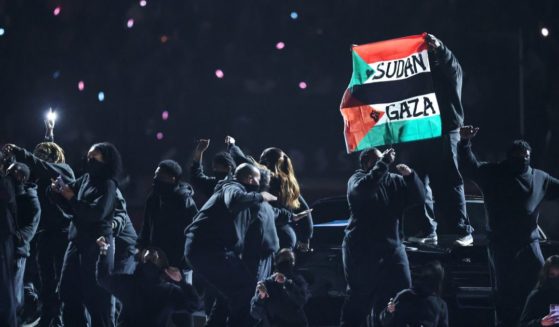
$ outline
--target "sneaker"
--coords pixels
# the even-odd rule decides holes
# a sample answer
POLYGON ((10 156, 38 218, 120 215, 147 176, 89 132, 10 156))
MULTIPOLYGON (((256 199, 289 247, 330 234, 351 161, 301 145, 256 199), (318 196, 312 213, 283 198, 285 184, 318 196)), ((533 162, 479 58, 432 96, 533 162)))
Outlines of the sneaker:
POLYGON ((473 244, 473 236, 470 234, 460 237, 454 241, 454 245, 461 246, 472 246, 473 244))
POLYGON ((426 235, 425 233, 421 233, 415 236, 409 237, 408 240, 410 242, 422 244, 431 244, 436 245, 438 242, 438 237, 436 232, 432 232, 432 233, 426 235))

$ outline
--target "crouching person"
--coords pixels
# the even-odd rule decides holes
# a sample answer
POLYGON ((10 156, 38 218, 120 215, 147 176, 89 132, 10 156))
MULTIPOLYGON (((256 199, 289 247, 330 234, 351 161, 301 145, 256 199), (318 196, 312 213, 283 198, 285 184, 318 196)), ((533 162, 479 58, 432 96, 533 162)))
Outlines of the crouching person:
POLYGON ((115 296, 122 304, 121 322, 124 327, 153 327, 160 326, 165 327, 172 314, 176 312, 192 313, 201 307, 201 301, 194 288, 183 279, 181 273, 177 268, 169 266, 165 253, 161 250, 156 248, 146 248, 139 253, 139 262, 133 274, 110 274, 109 269, 109 263, 107 259, 107 252, 109 245, 102 236, 96 241, 100 249, 100 253, 97 265, 97 280, 99 285, 115 296))

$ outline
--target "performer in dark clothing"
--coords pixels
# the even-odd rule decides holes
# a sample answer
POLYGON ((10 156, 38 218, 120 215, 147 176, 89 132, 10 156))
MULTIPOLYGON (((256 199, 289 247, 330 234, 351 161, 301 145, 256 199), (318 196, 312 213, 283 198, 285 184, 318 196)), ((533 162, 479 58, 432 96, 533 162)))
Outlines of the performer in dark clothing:
MULTIPOLYGON (((15 190, 11 179, 5 176, 3 171, 0 171, 0 300, 0 326, 13 327, 17 327, 16 308, 16 301, 13 284, 14 282, 14 270, 13 268, 15 256, 15 247, 14 249, 16 230, 17 226, 16 221, 17 208, 15 194, 15 190)), ((4 161, 4 156, 0 152, 0 166, 4 161)))
POLYGON ((207 139, 199 140, 193 156, 193 161, 190 169, 191 181, 195 189, 206 197, 210 197, 213 193, 218 182, 225 179, 231 179, 236 168, 236 164, 230 154, 226 152, 220 152, 213 157, 212 162, 212 169, 214 173, 214 176, 209 176, 204 173, 203 164, 203 155, 209 146, 211 140, 207 139))
POLYGON ((224 297, 228 304, 229 320, 229 326, 250 326, 252 322, 249 314, 250 302, 253 286, 253 278, 239 256, 243 251, 245 238, 251 218, 250 209, 255 207, 264 201, 275 201, 277 198, 266 192, 256 193, 259 189, 260 173, 256 167, 248 164, 243 164, 236 168, 234 180, 228 181, 223 181, 216 187, 216 191, 199 212, 192 223, 186 230, 185 256, 195 272, 224 297))
POLYGON ((88 311, 92 327, 103 326, 114 326, 112 295, 97 284, 95 273, 97 259, 99 250, 96 241, 98 237, 103 236, 112 245, 106 256, 112 270, 114 255, 114 247, 112 231, 112 225, 116 200, 117 184, 115 180, 120 171, 121 161, 119 152, 112 144, 104 142, 93 145, 87 154, 87 173, 73 183, 66 185, 59 183, 53 183, 50 188, 55 195, 54 200, 64 206, 74 214, 70 225, 69 234, 70 242, 65 256, 60 285, 60 293, 63 303, 63 318, 65 326, 87 326, 87 321, 84 308, 88 311))
POLYGON ((541 201, 559 199, 559 180, 540 170, 530 167, 531 148, 526 141, 515 141, 507 152, 507 159, 498 163, 479 162, 471 149, 471 140, 479 129, 467 125, 460 130, 462 140, 459 145, 459 156, 462 171, 478 185, 483 193, 488 220, 489 242, 488 248, 496 299, 497 326, 512 326, 517 324, 523 304, 536 283, 538 274, 544 262, 539 243, 539 235, 537 227, 541 201))
POLYGON ((68 226, 72 217, 69 212, 65 212, 47 197, 47 190, 53 180, 60 176, 63 182, 68 184, 74 181, 74 174, 70 166, 66 164, 63 149, 53 142, 52 129, 47 128, 47 137, 51 140, 37 145, 33 153, 12 144, 6 145, 3 150, 14 155, 16 161, 26 164, 31 170, 31 178, 38 186, 37 191, 41 208, 41 214, 39 226, 36 237, 37 258, 41 283, 40 298, 42 304, 41 317, 39 327, 49 327, 51 323, 55 326, 61 326, 61 307, 60 300, 57 294, 57 286, 59 282, 65 252, 68 245, 68 226))
POLYGON ((110 273, 110 264, 106 254, 109 247, 104 238, 99 238, 97 242, 100 248, 100 253, 97 265, 97 279, 100 285, 122 302, 123 306, 121 317, 122 326, 129 327, 166 327, 169 319, 174 312, 181 311, 189 314, 200 308, 201 302, 193 287, 185 281, 177 267, 170 267, 164 252, 160 249, 149 247, 140 252, 140 261, 133 274, 110 273))
POLYGON ((26 164, 16 162, 9 167, 7 171, 8 176, 12 178, 15 186, 17 207, 16 254, 16 267, 14 283, 17 305, 20 310, 24 303, 24 275, 27 258, 30 256, 30 244, 37 230, 39 223, 41 213, 41 209, 37 193, 37 186, 32 183, 28 183, 30 172, 29 168, 26 164))
POLYGON ((342 246, 343 262, 348 294, 342 309, 341 326, 360 326, 372 309, 376 327, 379 322, 379 315, 390 298, 399 291, 410 287, 411 281, 408 259, 399 234, 399 224, 405 209, 417 205, 424 204, 423 186, 417 175, 407 166, 402 164, 395 166, 403 177, 388 172, 389 165, 393 163, 395 158, 395 151, 391 148, 382 153, 376 147, 362 152, 360 156, 361 169, 357 170, 349 179, 347 193, 351 214, 342 246))
POLYGON ((115 206, 115 213, 112 224, 115 243, 114 267, 113 272, 127 274, 133 274, 135 267, 135 259, 137 235, 127 211, 126 202, 119 188, 117 190, 116 194, 117 198, 115 206))
MULTIPOLYGON (((313 228, 312 211, 300 193, 299 182, 298 184, 290 158, 280 148, 267 148, 262 153, 260 157, 259 164, 263 165, 271 171, 270 187, 269 188, 271 193, 278 197, 279 200, 273 204, 276 214, 276 226, 281 248, 296 248, 302 252, 307 252, 310 248, 310 240, 312 237, 313 228)), ((233 158, 237 164, 244 163, 254 164, 255 160, 247 155, 237 146, 234 138, 228 135, 225 141, 233 158)))
POLYGON ((520 327, 558 326, 559 322, 559 255, 553 255, 546 260, 541 272, 539 281, 535 289, 529 294, 520 319, 520 327))
POLYGON ((444 270, 439 262, 434 262, 423 265, 419 268, 418 275, 415 279, 413 287, 399 292, 388 304, 381 314, 381 318, 382 326, 389 327, 448 327, 448 310, 446 302, 440 297, 442 289, 442 284, 444 277, 444 270))
POLYGON ((185 268, 182 246, 176 245, 183 245, 185 241, 184 231, 198 211, 193 199, 194 192, 191 186, 180 181, 182 171, 179 164, 171 160, 165 160, 160 163, 155 172, 153 188, 147 199, 144 220, 144 224, 142 228, 138 242, 140 248, 151 246, 161 248, 166 254, 169 259, 170 265, 181 269, 185 268))
POLYGON ((461 246, 471 245, 473 241, 471 234, 473 230, 467 216, 463 179, 458 168, 457 155, 457 144, 459 140, 459 128, 463 125, 464 113, 461 100, 463 72, 460 64, 452 52, 439 40, 428 34, 426 38, 429 52, 429 62, 433 80, 433 84, 441 114, 442 126, 442 137, 406 144, 401 144, 399 148, 407 153, 407 157, 417 174, 424 184, 426 201, 424 207, 417 207, 409 211, 405 216, 424 222, 418 235, 409 238, 411 242, 428 243, 437 243, 438 238, 436 232, 435 209, 438 216, 450 219, 454 227, 454 233, 458 235, 455 244, 461 246))
POLYGON ((310 296, 307 284, 303 277, 294 271, 295 261, 295 257, 291 249, 282 249, 276 257, 276 271, 272 276, 258 282, 255 294, 251 301, 251 315, 260 322, 255 326, 268 327, 303 327, 308 326, 307 318, 303 308, 310 296))

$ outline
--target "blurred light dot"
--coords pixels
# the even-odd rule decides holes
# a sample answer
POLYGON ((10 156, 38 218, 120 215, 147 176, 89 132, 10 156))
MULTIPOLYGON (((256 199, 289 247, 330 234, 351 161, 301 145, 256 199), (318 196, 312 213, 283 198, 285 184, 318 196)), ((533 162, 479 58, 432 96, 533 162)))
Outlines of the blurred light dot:
POLYGON ((164 120, 168 120, 169 116, 169 112, 167 111, 163 111, 162 114, 162 119, 164 120))
POLYGON ((164 138, 164 134, 162 132, 158 132, 156 135, 157 140, 162 140, 164 138))
POLYGON ((103 102, 105 98, 105 96, 104 91, 103 93, 102 91, 98 93, 98 100, 101 102, 103 102))
POLYGON ((305 89, 307 88, 307 83, 303 81, 301 81, 298 86, 299 86, 299 88, 304 90, 305 89))
POLYGON ((215 72, 215 76, 220 79, 224 77, 224 73, 221 69, 217 69, 215 72))
POLYGON ((134 25, 134 19, 130 18, 131 19, 128 19, 127 23, 127 27, 130 28, 132 28, 134 25))
POLYGON ((61 12, 61 8, 60 6, 56 6, 58 7, 54 8, 53 13, 54 16, 58 16, 61 12))
POLYGON ((58 70, 54 72, 52 76, 54 78, 52 79, 56 79, 59 78, 61 73, 60 72, 59 70, 58 70))
POLYGON ((291 11, 290 17, 294 20, 298 19, 298 13, 294 11, 292 13, 291 11))
POLYGON ((160 38, 161 43, 166 43, 168 40, 168 36, 166 35, 162 35, 160 38))
POLYGON ((3 36, 5 33, 5 29, 4 28, 0 28, 0 36, 3 36))
POLYGON ((281 50, 285 47, 285 43, 283 42, 278 42, 276 45, 276 49, 281 50))
POLYGON ((548 28, 544 27, 541 30, 541 34, 544 38, 545 37, 549 36, 549 32, 548 28))
POLYGON ((83 91, 85 87, 85 83, 83 81, 79 81, 78 83, 78 87, 79 91, 83 91))
POLYGON ((143 0, 141 0, 139 3, 141 7, 145 7, 147 5, 147 1, 143 0))

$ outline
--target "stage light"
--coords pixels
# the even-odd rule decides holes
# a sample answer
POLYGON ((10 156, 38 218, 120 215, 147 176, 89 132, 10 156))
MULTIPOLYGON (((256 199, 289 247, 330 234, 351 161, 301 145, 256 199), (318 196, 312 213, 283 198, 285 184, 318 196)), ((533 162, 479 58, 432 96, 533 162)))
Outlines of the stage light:
POLYGON ((130 28, 132 28, 134 25, 134 19, 130 18, 131 19, 128 19, 127 23, 127 27, 130 28))
POLYGON ((217 69, 215 72, 215 76, 220 79, 222 79, 224 77, 224 73, 221 69, 217 69))
POLYGON ((102 102, 105 100, 105 95, 103 91, 100 91, 98 94, 98 99, 101 103, 102 102))
POLYGON ((5 33, 5 29, 4 28, 0 28, 0 36, 3 36, 5 33))
POLYGON ((161 43, 166 43, 168 40, 168 36, 166 35, 162 35, 160 38, 161 43))
POLYGON ((295 20, 298 19, 298 13, 296 11, 292 11, 290 15, 291 19, 295 20))
POLYGON ((52 108, 49 108, 49 110, 46 115, 46 118, 48 121, 55 122, 57 118, 57 116, 56 112, 53 111, 52 108))
POLYGON ((164 134, 162 132, 158 132, 156 135, 156 139, 158 140, 162 140, 164 138, 164 134))
POLYGON ((164 120, 168 120, 169 116, 169 112, 165 110, 165 111, 162 112, 162 119, 164 120))
POLYGON ((58 70, 54 72, 52 76, 54 78, 52 79, 57 79, 59 78, 61 74, 59 70, 58 70))
POLYGON ((60 6, 56 6, 58 7, 54 8, 53 13, 54 16, 58 16, 61 12, 61 8, 60 6))
POLYGON ((541 34, 543 37, 547 37, 549 36, 549 32, 548 28, 544 27, 542 28, 541 29, 541 34))
POLYGON ((299 88, 303 90, 307 88, 307 86, 308 86, 306 82, 302 81, 301 81, 298 86, 299 86, 299 88))
POLYGON ((285 45, 285 43, 280 41, 280 43, 279 41, 276 45, 276 49, 280 50, 284 49, 285 45))
POLYGON ((78 84, 78 89, 79 91, 83 91, 85 88, 85 83, 83 81, 79 81, 78 84))
POLYGON ((145 0, 141 0, 139 3, 139 4, 141 7, 145 7, 147 5, 147 1, 145 0))

